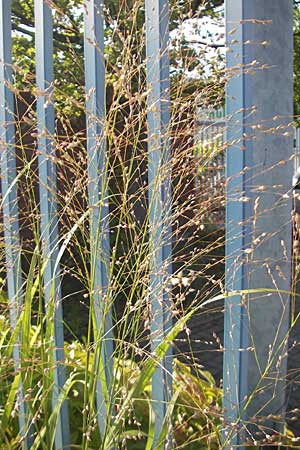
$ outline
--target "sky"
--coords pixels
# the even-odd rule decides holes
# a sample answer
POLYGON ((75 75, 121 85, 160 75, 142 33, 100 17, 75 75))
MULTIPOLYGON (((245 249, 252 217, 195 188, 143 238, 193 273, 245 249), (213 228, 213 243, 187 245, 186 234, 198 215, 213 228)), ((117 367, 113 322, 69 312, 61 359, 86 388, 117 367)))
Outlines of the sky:
MULTIPOLYGON (((204 59, 205 67, 205 75, 209 76, 211 72, 211 62, 219 55, 225 55, 225 24, 223 11, 220 9, 220 16, 218 19, 206 17, 185 20, 179 29, 171 31, 170 39, 179 39, 183 36, 186 41, 190 42, 194 49, 196 49, 200 58, 204 59), (220 45, 220 48, 207 47, 205 44, 215 44, 220 45)), ((195 78, 200 77, 196 70, 195 72, 189 72, 189 76, 195 78)))

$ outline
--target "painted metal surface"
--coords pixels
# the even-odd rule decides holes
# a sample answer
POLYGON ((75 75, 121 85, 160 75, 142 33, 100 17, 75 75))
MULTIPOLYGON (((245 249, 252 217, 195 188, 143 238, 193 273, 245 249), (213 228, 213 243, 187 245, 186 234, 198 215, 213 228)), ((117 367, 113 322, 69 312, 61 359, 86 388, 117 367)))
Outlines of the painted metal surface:
MULTIPOLYGON (((241 258, 244 246, 243 230, 244 204, 236 201, 243 191, 244 183, 242 172, 244 165, 244 152, 240 150, 243 145, 244 124, 242 111, 244 107, 244 76, 242 70, 244 45, 243 32, 243 27, 240 22, 243 16, 243 0, 227 0, 226 5, 226 42, 230 41, 232 30, 236 28, 234 36, 235 44, 231 46, 233 51, 227 53, 227 68, 240 66, 239 76, 232 77, 227 85, 226 98, 226 115, 234 115, 233 124, 228 124, 226 140, 230 142, 237 140, 235 145, 228 145, 226 153, 226 179, 231 181, 227 182, 226 193, 226 254, 225 277, 226 291, 239 291, 243 289, 243 267, 241 263, 241 258), (234 126, 237 122, 241 126, 234 126)), ((241 352, 240 354, 243 317, 242 313, 241 296, 237 295, 226 299, 225 305, 224 328, 224 346, 225 350, 223 362, 223 371, 224 407, 226 420, 230 423, 236 423, 240 415, 239 404, 241 396, 240 376, 241 368, 241 352)), ((225 430, 224 438, 228 440, 227 432, 232 433, 229 440, 231 445, 238 445, 238 436, 235 430, 225 430)))
POLYGON ((109 387, 111 383, 113 347, 112 324, 111 308, 109 304, 108 290, 110 269, 109 210, 107 192, 108 186, 105 123, 105 70, 103 0, 86 0, 84 4, 84 40, 86 99, 88 180, 88 189, 90 213, 91 271, 91 278, 90 283, 92 288, 91 303, 94 307, 97 328, 95 331, 96 339, 101 342, 100 370, 97 387, 98 422, 101 433, 105 432, 106 421, 108 410, 114 407, 112 401, 104 396, 105 389, 109 393, 109 387))
MULTIPOLYGON (((10 315, 10 321, 12 329, 16 327, 23 299, 20 242, 19 235, 18 208, 16 174, 15 134, 14 117, 14 97, 9 85, 13 83, 12 68, 11 6, 11 0, 0 0, 0 33, 1 37, 0 44, 0 127, 1 175, 2 204, 3 212, 4 232, 7 279, 7 283, 10 315)), ((31 444, 30 431, 28 432, 28 422, 27 411, 22 388, 22 382, 20 382, 17 400, 19 407, 18 417, 21 436, 25 436, 26 431, 28 436, 24 439, 24 446, 25 450, 29 449, 31 444)), ((17 340, 13 350, 13 356, 16 371, 20 368, 20 355, 19 340, 17 340)))
MULTIPOLYGON (((53 355, 54 373, 53 408, 56 404, 58 396, 66 381, 66 376, 64 364, 64 336, 59 269, 55 264, 59 250, 58 217, 56 193, 55 135, 53 88, 53 34, 52 11, 47 0, 35 0, 35 17, 36 81, 38 93, 37 98, 38 157, 39 179, 40 211, 41 219, 40 230, 43 255, 46 265, 44 272, 44 290, 45 302, 47 313, 53 306, 54 322, 54 350, 53 355)), ((55 440, 56 449, 68 448, 69 442, 69 427, 68 406, 66 400, 62 406, 58 419, 55 440)))
MULTIPOLYGON (((148 168, 149 190, 149 226, 150 276, 149 297, 151 308, 151 346, 154 351, 172 325, 168 287, 172 267, 171 191, 170 136, 170 88, 168 43, 169 39, 169 5, 167 0, 146 0, 146 46, 148 102, 147 106, 148 134, 148 168)), ((172 353, 170 349, 166 356, 157 369, 152 379, 152 394, 153 406, 156 417, 155 443, 157 442, 159 430, 165 417, 167 402, 171 395, 172 379, 172 353)))
POLYGON ((227 0, 226 5, 227 46, 231 48, 227 53, 227 68, 231 77, 228 84, 226 96, 227 112, 227 213, 226 236, 226 291, 244 291, 226 299, 225 303, 224 362, 224 400, 227 448, 238 445, 240 449, 247 438, 261 439, 261 430, 248 422, 251 417, 264 416, 260 423, 269 434, 280 430, 282 422, 269 416, 275 411, 284 418, 284 398, 286 371, 286 350, 289 320, 289 295, 278 291, 290 291, 291 263, 291 216, 292 204, 291 193, 293 142, 293 131, 289 124, 293 118, 292 61, 292 1, 268 0, 264 2, 257 0, 227 0), (273 289, 278 292, 256 295, 247 293, 247 289, 273 289), (281 132, 273 133, 275 127, 280 127, 281 132), (256 70, 247 70, 255 66, 256 70))

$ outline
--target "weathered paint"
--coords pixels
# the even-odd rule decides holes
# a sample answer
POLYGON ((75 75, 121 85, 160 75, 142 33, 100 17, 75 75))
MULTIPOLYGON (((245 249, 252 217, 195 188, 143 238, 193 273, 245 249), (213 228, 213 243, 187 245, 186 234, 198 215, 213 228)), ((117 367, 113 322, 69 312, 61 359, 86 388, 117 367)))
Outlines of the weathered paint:
MULTIPOLYGON (((292 76, 293 72, 292 1, 270 0, 226 0, 226 13, 227 45, 231 51, 227 52, 227 69, 234 74, 228 84, 226 98, 228 119, 227 124, 227 215, 226 238, 226 291, 235 291, 270 288, 289 291, 291 272, 291 212, 292 206, 291 193, 293 141, 293 130, 288 126, 293 114, 293 95, 292 76), (281 131, 271 132, 279 125, 287 127, 281 131)), ((245 426, 246 420, 259 415, 265 416, 276 411, 284 417, 286 362, 281 356, 285 354, 289 321, 289 295, 281 293, 250 295, 246 293, 227 298, 225 304, 224 405, 226 422, 231 424, 226 430, 230 437, 228 446, 239 445, 248 437, 245 426), (239 422, 241 427, 231 426, 239 422)), ((262 422, 267 428, 267 433, 280 428, 279 420, 266 419, 262 422)), ((261 437, 257 428, 249 427, 255 440, 261 437)))

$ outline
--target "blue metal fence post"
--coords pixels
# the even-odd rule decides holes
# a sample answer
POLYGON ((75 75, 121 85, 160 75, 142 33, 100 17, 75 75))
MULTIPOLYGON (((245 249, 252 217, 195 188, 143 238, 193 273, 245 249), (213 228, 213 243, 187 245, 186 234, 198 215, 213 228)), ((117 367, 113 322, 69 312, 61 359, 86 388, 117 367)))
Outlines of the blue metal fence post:
MULTIPOLYGON (((112 371, 113 341, 111 307, 108 302, 107 296, 110 274, 109 209, 107 191, 108 187, 107 168, 108 159, 106 152, 105 113, 105 72, 103 0, 84 0, 84 23, 85 78, 86 90, 87 144, 88 176, 88 188, 90 215, 90 242, 92 299, 96 322, 95 339, 99 340, 101 351, 100 372, 104 367, 105 382, 109 389, 111 383, 112 371)), ((101 434, 105 432, 108 408, 113 408, 112 403, 105 404, 104 388, 102 384, 103 374, 99 374, 97 389, 98 421, 101 434)))
MULTIPOLYGON (((14 135, 15 131, 14 120, 14 99, 9 84, 13 84, 12 67, 11 6, 11 0, 0 0, 0 116, 0 127, 1 175, 2 201, 3 214, 6 263, 8 294, 10 315, 10 323, 13 330, 16 326, 22 303, 22 298, 23 294, 22 289, 21 254, 19 234, 18 209, 16 175, 16 166, 15 143, 14 135)), ((22 382, 20 382, 17 400, 19 404, 18 418, 19 422, 20 434, 24 439, 24 446, 25 450, 30 448, 31 439, 30 434, 30 428, 27 423, 26 410, 27 410, 22 389, 22 382)), ((20 358, 19 339, 13 349, 14 364, 17 371, 20 369, 20 358)))
MULTIPOLYGON (((233 77, 227 85, 226 98, 226 114, 234 114, 235 120, 239 121, 240 127, 234 128, 229 123, 226 137, 228 142, 236 139, 238 143, 227 148, 226 157, 226 179, 232 177, 227 186, 226 221, 226 256, 225 281, 227 290, 241 291, 243 287, 243 267, 239 259, 244 248, 243 233, 244 204, 237 202, 232 193, 236 192, 243 193, 243 178, 242 171, 245 165, 244 158, 245 154, 241 149, 243 144, 244 126, 243 119, 244 97, 243 93, 244 79, 242 72, 243 56, 243 28, 240 22, 242 18, 242 0, 226 2, 226 29, 227 33, 236 25, 237 29, 234 36, 236 40, 234 51, 227 54, 227 68, 239 66, 240 76, 233 77), (237 100, 232 103, 231 98, 237 100)), ((224 395, 223 405, 225 412, 225 418, 228 423, 236 423, 240 415, 239 404, 241 396, 240 390, 241 340, 242 316, 241 297, 237 295, 226 300, 225 305, 224 328, 224 345, 225 351, 223 365, 224 395)), ((238 445, 238 434, 234 432, 230 439, 230 445, 238 445)), ((227 34, 227 40, 230 40, 230 35, 227 34)), ((225 429, 225 434, 229 430, 225 429)))
POLYGON ((279 291, 290 291, 291 267, 291 193, 293 138, 290 125, 293 113, 293 96, 292 79, 293 69, 292 30, 292 1, 270 0, 226 0, 227 67, 230 78, 227 87, 226 97, 227 111, 227 200, 226 223, 226 292, 241 291, 236 295, 225 300, 224 348, 224 382, 225 438, 226 448, 242 447, 247 437, 257 441, 264 435, 258 427, 251 425, 251 418, 256 418, 267 434, 280 430, 281 424, 271 417, 274 411, 284 419, 286 363, 286 353, 289 322, 289 295, 279 291), (279 292, 254 294, 247 293, 248 289, 272 289, 279 292))
MULTIPOLYGON (((171 183, 170 118, 170 85, 168 44, 169 40, 169 9, 168 0, 146 0, 146 42, 148 102, 147 108, 148 132, 148 168, 149 190, 149 224, 150 278, 149 297, 151 308, 151 345, 153 351, 164 337, 172 325, 168 284, 172 269, 171 256, 172 249, 171 208, 171 183)), ((172 384, 172 353, 171 348, 168 353, 155 372, 152 382, 152 394, 153 406, 156 418, 155 442, 157 442, 158 434, 166 413, 167 402, 170 397, 172 384)))
MULTIPOLYGON (((38 155, 41 228, 41 238, 44 258, 46 263, 44 274, 44 290, 46 309, 54 301, 54 353, 53 358, 55 366, 54 373, 53 408, 56 404, 57 399, 66 381, 66 376, 64 364, 64 335, 59 271, 55 269, 55 262, 59 251, 58 218, 56 192, 56 165, 54 161, 55 155, 54 137, 55 131, 53 95, 53 35, 52 12, 47 0, 35 0, 35 16, 36 82, 38 91, 37 100, 38 155)), ((68 405, 66 401, 62 405, 58 419, 55 440, 56 449, 68 448, 69 442, 69 428, 68 405)))

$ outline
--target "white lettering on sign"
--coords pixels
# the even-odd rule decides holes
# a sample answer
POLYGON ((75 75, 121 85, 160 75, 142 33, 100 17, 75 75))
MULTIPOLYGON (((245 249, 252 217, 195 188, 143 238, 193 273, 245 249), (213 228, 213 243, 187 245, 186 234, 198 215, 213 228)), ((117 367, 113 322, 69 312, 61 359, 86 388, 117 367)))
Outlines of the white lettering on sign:
POLYGON ((216 109, 212 108, 197 108, 197 113, 196 118, 197 116, 197 121, 204 121, 215 122, 224 121, 225 119, 225 106, 216 109))

